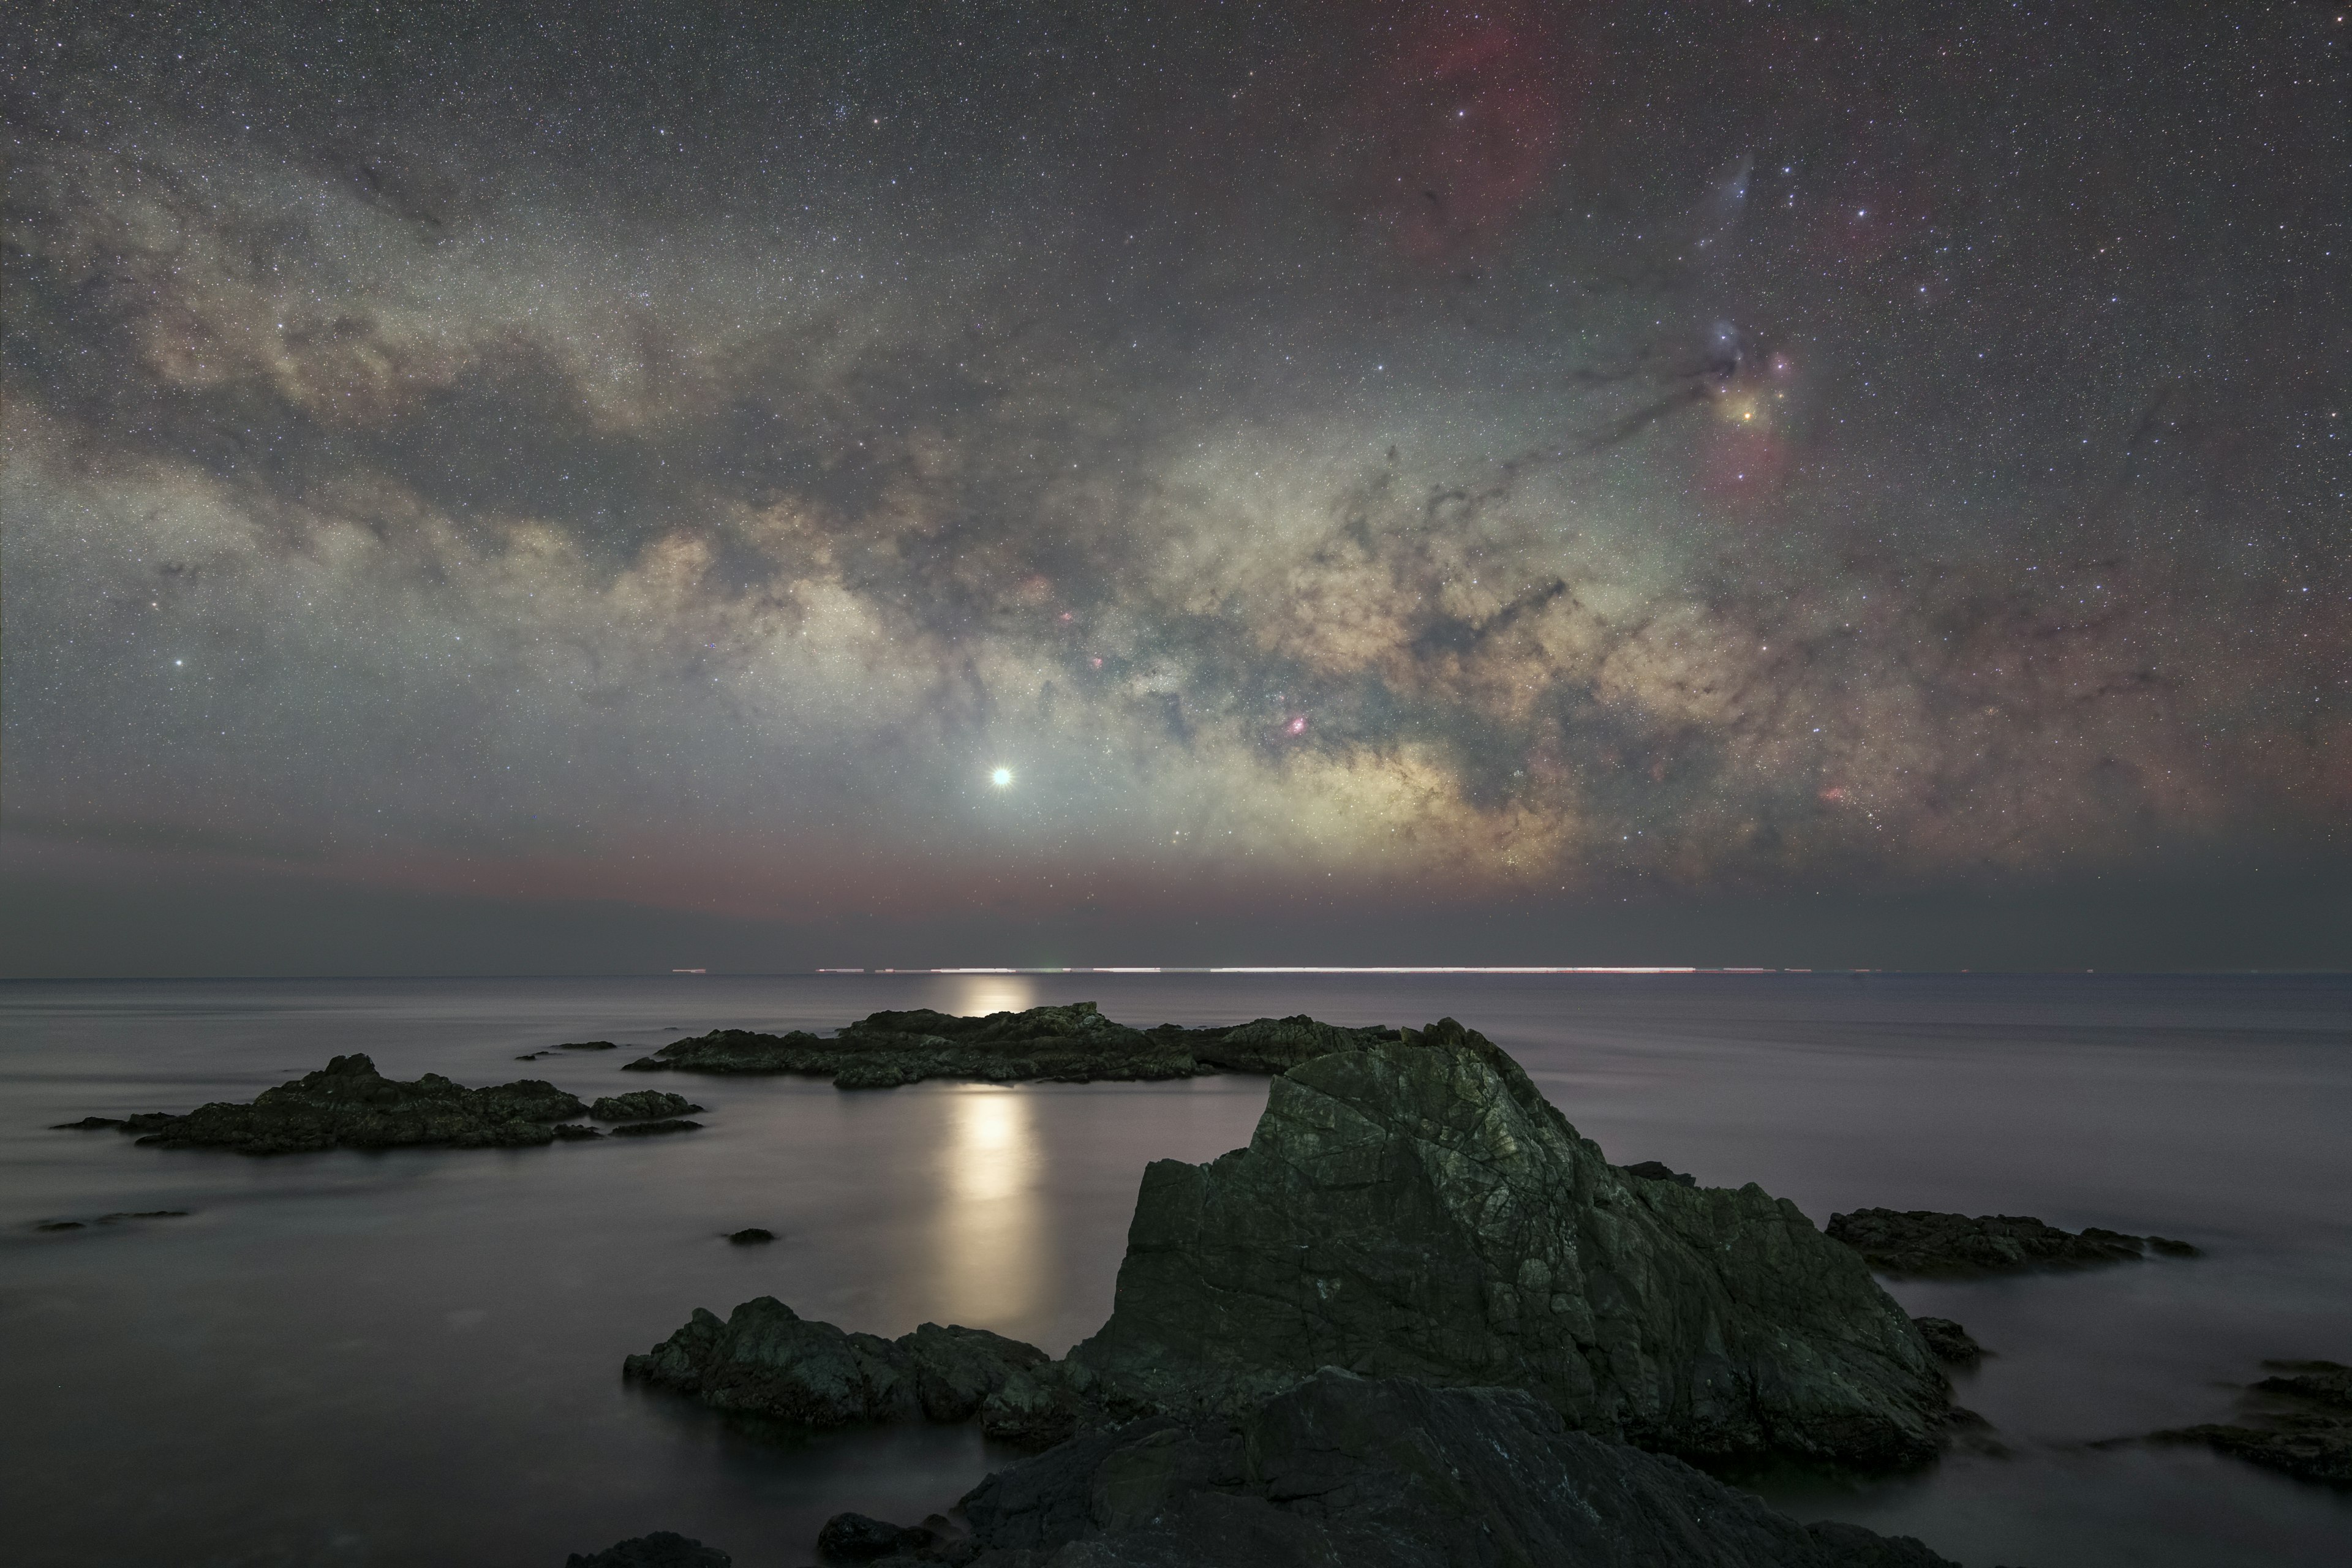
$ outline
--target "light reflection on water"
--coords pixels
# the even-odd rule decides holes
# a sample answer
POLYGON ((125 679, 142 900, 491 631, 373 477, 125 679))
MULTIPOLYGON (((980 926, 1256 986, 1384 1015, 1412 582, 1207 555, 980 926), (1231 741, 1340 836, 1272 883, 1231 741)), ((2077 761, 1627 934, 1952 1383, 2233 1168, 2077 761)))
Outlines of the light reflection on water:
POLYGON ((946 1296, 956 1303, 957 1321, 976 1325, 1024 1321, 1054 1293, 1059 1280, 1047 1258, 1033 1097, 1016 1089, 961 1085, 946 1096, 949 1126, 940 1157, 933 1247, 946 1296))

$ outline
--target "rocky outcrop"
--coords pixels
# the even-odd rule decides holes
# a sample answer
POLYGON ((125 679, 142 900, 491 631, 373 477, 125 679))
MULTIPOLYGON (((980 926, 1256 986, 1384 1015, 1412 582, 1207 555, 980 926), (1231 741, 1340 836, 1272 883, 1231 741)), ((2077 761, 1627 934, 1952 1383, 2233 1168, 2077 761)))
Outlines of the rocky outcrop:
POLYGON ((653 1351, 625 1359, 625 1377, 695 1396, 717 1410, 761 1416, 813 1430, 921 1417, 939 1422, 961 1422, 978 1415, 988 1436, 1036 1447, 1060 1440, 1077 1426, 1080 1408, 1042 1350, 982 1330, 928 1323, 895 1341, 803 1319, 773 1297, 741 1303, 724 1321, 705 1309, 653 1351))
MULTIPOLYGON (((1223 1568, 1954 1568, 1918 1542, 1838 1523, 1802 1525, 1683 1463, 1570 1429, 1556 1411, 1520 1389, 1446 1388, 1325 1369, 1229 1426, 1154 1417, 1088 1433, 983 1481, 961 1503, 972 1534, 951 1540, 928 1530, 900 1532, 880 1563, 968 1564, 971 1568, 1166 1568, 1216 1563, 1223 1568)), ((864 1521, 857 1541, 880 1544, 896 1527, 864 1521)))
POLYGON ((1686 1187, 1696 1187, 1696 1177, 1688 1173, 1675 1172, 1672 1168, 1659 1161, 1647 1161, 1622 1167, 1625 1174, 1642 1179, 1670 1181, 1686 1187))
POLYGON ((310 1152, 338 1146, 368 1150, 427 1144, 460 1148, 510 1147, 549 1143, 560 1134, 551 1124, 585 1112, 579 1099, 541 1079, 470 1089, 434 1073, 405 1083, 383 1077, 366 1055, 356 1054, 333 1058, 327 1068, 263 1092, 248 1104, 213 1102, 184 1115, 149 1113, 130 1117, 119 1124, 144 1145, 220 1148, 256 1155, 310 1152))
POLYGON ((589 1115, 596 1121, 615 1121, 681 1117, 703 1111, 705 1108, 688 1101, 682 1096, 664 1091, 636 1090, 619 1095, 598 1098, 589 1109, 589 1115))
POLYGON ((1160 1161, 1146 1171, 1109 1321, 1068 1358, 1073 1388, 1115 1412, 1200 1415, 1255 1407, 1326 1365, 1441 1385, 1520 1387, 1579 1428, 1699 1459, 1774 1453, 1878 1468, 1920 1461, 1937 1452, 1947 1405, 1945 1378, 1918 1331, 1851 1250, 1829 1240, 1794 1206, 1751 1185, 1732 1191, 1626 1177, 1575 1131, 1506 1054, 1448 1019, 1425 1030, 1316 1058, 1276 1079, 1251 1145, 1202 1166, 1160 1161))
POLYGON ((2275 1374, 2253 1384, 2256 1407, 2242 1423, 2201 1425, 2154 1434, 2155 1441, 2200 1443, 2233 1457, 2304 1479, 2340 1487, 2352 1487, 2352 1368, 2326 1360, 2264 1363, 2275 1374))
POLYGON ((2189 1244, 2155 1236, 2133 1236, 2093 1226, 2073 1234, 2030 1216, 1961 1215, 1874 1208, 1832 1215, 1825 1234, 1859 1252, 1874 1269, 1896 1277, 1954 1278, 2043 1268, 2075 1268, 2139 1260, 2149 1256, 2195 1257, 2199 1250, 2189 1244))
POLYGON ((1974 1366, 1979 1363, 1987 1352, 1958 1321, 1937 1317, 1914 1318, 1914 1322, 1929 1349, 1939 1361, 1951 1365, 1974 1366))
POLYGON ((734 1074, 790 1074, 829 1078, 841 1089, 888 1088, 931 1079, 961 1079, 996 1082, 1170 1079, 1225 1071, 1277 1073, 1305 1059, 1393 1034, 1385 1029, 1348 1029, 1307 1018, 1264 1019, 1228 1028, 1187 1028, 1169 1024, 1141 1031, 1106 1019, 1093 1002, 969 1018, 922 1009, 876 1013, 826 1037, 801 1030, 781 1035, 724 1029, 675 1042, 625 1066, 630 1071, 678 1070, 734 1074))
POLYGON ((629 1539, 593 1554, 569 1553, 565 1568, 731 1568, 732 1559, 729 1553, 670 1531, 657 1531, 646 1536, 629 1539))

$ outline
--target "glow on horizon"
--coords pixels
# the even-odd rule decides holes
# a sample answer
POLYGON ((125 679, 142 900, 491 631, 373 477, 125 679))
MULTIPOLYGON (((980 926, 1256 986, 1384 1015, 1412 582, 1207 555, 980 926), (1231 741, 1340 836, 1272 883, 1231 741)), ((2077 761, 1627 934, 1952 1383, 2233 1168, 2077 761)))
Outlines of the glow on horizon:
POLYGON ((1078 966, 820 969, 819 973, 894 973, 958 975, 992 974, 1228 974, 1559 975, 1805 974, 1815 971, 1802 967, 1622 965, 1524 966, 1432 965, 1419 966, 1078 966))

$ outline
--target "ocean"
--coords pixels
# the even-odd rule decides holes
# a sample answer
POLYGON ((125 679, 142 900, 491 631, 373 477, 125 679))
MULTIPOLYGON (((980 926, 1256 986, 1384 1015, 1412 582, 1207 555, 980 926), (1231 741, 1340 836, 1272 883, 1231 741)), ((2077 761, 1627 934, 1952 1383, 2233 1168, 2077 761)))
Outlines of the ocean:
POLYGON ((2014 1214, 2191 1240, 2203 1258, 1971 1282, 1889 1284, 1908 1310, 1956 1318, 1995 1353, 1958 1388, 2004 1452, 1958 1452, 1919 1475, 1849 1484, 1789 1475, 1754 1483, 1784 1510, 1913 1535, 1973 1568, 2352 1562, 2352 1499, 2194 1448, 2103 1442, 2229 1415, 2264 1357, 2352 1359, 2352 978, 2234 976, 1750 975, 1573 976, 833 975, 569 979, 0 983, 0 1550, 13 1565, 548 1564, 660 1528, 723 1546, 743 1568, 807 1564, 820 1522, 845 1508, 912 1521, 1012 1458, 967 1428, 914 1427, 797 1439, 730 1424, 690 1402, 623 1384, 618 1367, 703 1308, 774 1294, 805 1315, 892 1336, 928 1320, 984 1326, 1061 1352, 1106 1317, 1139 1177, 1150 1159, 1205 1160, 1246 1142, 1266 1094, 1263 1079, 1000 1088, 937 1083, 854 1094, 801 1079, 623 1075, 634 1050, 513 1059, 568 1039, 656 1044, 715 1026, 829 1027, 879 1008, 927 1005, 963 1013, 1091 998, 1120 1022, 1205 1024, 1305 1012, 1337 1023, 1415 1025, 1451 1015, 1512 1052, 1574 1125, 1620 1163, 1658 1158, 1711 1185, 1757 1182, 1814 1216, 1866 1205, 2014 1214), (271 1159, 138 1147, 116 1132, 49 1131, 48 1123, 249 1096, 353 1050, 398 1079, 435 1070, 470 1085, 542 1077, 586 1097, 654 1084, 707 1106, 699 1133, 509 1151, 340 1152, 271 1159), (724 1233, 756 1225, 779 1236, 768 1246, 730 1246, 724 1233))

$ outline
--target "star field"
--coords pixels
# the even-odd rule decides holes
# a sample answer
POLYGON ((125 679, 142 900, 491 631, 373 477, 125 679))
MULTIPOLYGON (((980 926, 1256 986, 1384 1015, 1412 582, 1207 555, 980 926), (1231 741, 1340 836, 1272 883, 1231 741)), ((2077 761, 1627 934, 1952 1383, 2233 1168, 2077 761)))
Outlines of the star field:
POLYGON ((2142 873, 2181 858, 2336 855, 2352 787, 2352 137, 2345 19, 2329 7, 1621 5, 1317 5, 1176 7, 17 8, 6 38, 5 832, 42 865, 264 868, 337 885, 786 919, 815 903, 894 921, 929 910, 1329 908, 1406 897, 1468 909, 2142 873))

